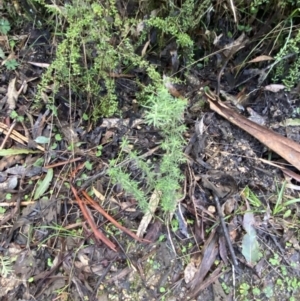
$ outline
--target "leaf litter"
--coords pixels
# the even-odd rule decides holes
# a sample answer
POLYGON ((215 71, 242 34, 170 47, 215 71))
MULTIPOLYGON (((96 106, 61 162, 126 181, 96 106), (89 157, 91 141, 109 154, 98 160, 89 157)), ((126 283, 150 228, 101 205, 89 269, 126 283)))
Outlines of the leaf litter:
MULTIPOLYGON (((188 98, 190 107, 199 108, 197 103, 201 97, 206 98, 213 110, 228 120, 223 119, 210 111, 187 110, 185 139, 190 140, 191 148, 186 152, 187 163, 182 165, 182 174, 186 176, 187 190, 180 202, 180 213, 173 214, 169 226, 165 225, 157 206, 158 191, 152 190, 153 209, 146 214, 140 211, 134 198, 117 185, 111 188, 106 171, 109 159, 114 159, 118 156, 120 140, 125 135, 130 139, 132 147, 144 154, 155 163, 161 154, 157 145, 161 138, 154 128, 145 125, 142 116, 126 118, 103 118, 95 128, 82 122, 82 112, 74 110, 76 118, 57 118, 48 111, 31 114, 32 124, 25 124, 31 131, 32 138, 21 125, 9 133, 10 125, 4 117, 0 121, 1 138, 10 137, 5 149, 0 150, 1 160, 1 202, 11 203, 13 208, 0 215, 1 231, 0 235, 2 272, 0 296, 13 300, 19 298, 18 291, 22 290, 22 299, 50 300, 58 297, 58 291, 68 287, 59 297, 67 299, 66 295, 78 300, 94 300, 97 294, 101 300, 119 299, 138 300, 164 300, 164 292, 168 292, 167 300, 186 300, 187 296, 201 300, 233 298, 233 291, 225 292, 225 286, 232 286, 234 280, 230 269, 232 262, 211 194, 212 187, 219 198, 231 241, 239 260, 238 277, 267 289, 275 273, 285 273, 274 265, 276 261, 299 264, 299 247, 295 219, 298 211, 296 183, 291 181, 285 187, 285 194, 277 207, 288 204, 292 216, 274 216, 276 185, 283 179, 280 168, 266 164, 268 149, 272 149, 299 170, 298 157, 299 137, 290 131, 290 126, 299 131, 297 119, 285 118, 290 116, 286 109, 292 107, 280 92, 285 86, 277 84, 263 86, 265 107, 257 105, 249 106, 251 95, 258 91, 267 69, 245 69, 251 76, 238 82, 230 82, 229 74, 232 70, 227 63, 236 64, 234 57, 243 52, 248 55, 249 40, 244 35, 225 43, 223 71, 211 62, 209 74, 203 69, 191 68, 189 78, 197 78, 182 89, 169 78, 164 82, 171 95, 180 98, 188 98), (204 84, 212 87, 217 80, 221 86, 220 95, 235 106, 243 99, 245 111, 237 113, 218 99, 211 99, 215 94, 198 91, 203 78, 210 79, 204 84), (275 134, 265 127, 254 125, 244 115, 253 112, 258 115, 259 124, 267 125, 275 121, 280 134, 275 134), (82 189, 91 177, 101 206, 94 200, 88 201, 91 196, 82 189), (253 202, 261 200, 257 207, 239 195, 247 185, 258 195, 249 197, 253 202), (27 166, 24 155, 37 161, 42 153, 44 167, 27 166), (54 151, 49 147, 53 142, 53 127, 62 137, 54 151), (243 82, 256 87, 251 91, 240 91, 236 96, 235 89, 243 82), (101 143, 101 158, 95 156, 95 147, 101 143), (211 70, 219 71, 219 76, 211 81, 211 70), (91 170, 86 169, 85 161, 93 161, 91 170), (131 240, 124 232, 135 238, 135 230, 140 240, 131 240), (44 145, 32 147, 30 139, 44 145), (283 137, 287 132, 297 143, 283 137), (75 178, 76 188, 70 185, 70 178, 75 178), (241 129, 231 125, 233 116, 235 122, 241 129), (293 244, 286 253, 287 243, 293 244), (274 102, 274 92, 280 101, 274 102), (274 254, 280 250, 278 259, 274 254), (256 137, 260 143, 249 135, 256 137)), ((18 78, 5 80, 6 90, 3 96, 6 100, 5 117, 22 106, 21 91, 30 99, 30 88, 36 88, 34 81, 28 83, 29 95, 22 86, 17 90, 18 78)), ((180 49, 169 49, 169 67, 175 74, 181 67, 180 49)), ((262 54, 247 62, 253 64, 271 61, 273 57, 262 54)), ((40 63, 30 59, 29 63, 38 76, 39 68, 48 67, 48 62, 40 63)), ((119 82, 136 76, 113 72, 109 75, 119 82)), ((141 172, 131 161, 123 164, 139 179, 141 172)), ((131 94, 124 92, 121 102, 132 109, 131 94)), ((152 42, 149 38, 140 50, 145 58, 152 42)), ((296 169, 285 172, 298 183, 296 169)), ((145 28, 142 21, 135 30, 138 37, 145 28)), ((61 117, 66 115, 61 101, 58 111, 61 117)), ((299 276, 291 264, 288 268, 290 274, 299 276)), ((285 300, 286 294, 282 291, 277 300, 285 300)), ((68 100, 68 92, 63 91, 61 96, 68 100)), ((238 18, 233 6, 234 19, 238 18)), ((44 100, 49 101, 48 95, 44 94, 44 100)), ((269 295, 262 292, 262 299, 269 295)))

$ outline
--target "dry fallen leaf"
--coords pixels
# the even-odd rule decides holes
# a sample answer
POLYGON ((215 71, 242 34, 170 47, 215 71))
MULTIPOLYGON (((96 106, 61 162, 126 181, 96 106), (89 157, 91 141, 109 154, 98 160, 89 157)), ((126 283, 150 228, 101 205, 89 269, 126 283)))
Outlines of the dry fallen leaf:
POLYGON ((0 184, 0 191, 8 190, 12 190, 15 189, 18 183, 18 177, 16 176, 12 176, 14 177, 9 177, 5 182, 1 183, 0 184))
POLYGON ((151 41, 149 39, 145 44, 142 50, 141 55, 143 57, 144 57, 149 46, 151 41))
POLYGON ((171 82, 167 81, 165 81, 165 86, 168 90, 169 92, 172 96, 177 98, 184 99, 184 98, 181 94, 171 82))
POLYGON ((248 39, 245 34, 246 33, 242 33, 237 39, 230 43, 225 45, 224 48, 223 54, 228 58, 235 54, 236 53, 242 48, 244 47, 248 40, 248 39))
POLYGON ((159 203, 160 198, 161 194, 159 191, 155 190, 154 190, 150 198, 148 211, 146 212, 141 221, 139 227, 137 231, 137 235, 138 237, 142 237, 146 230, 153 217, 159 203))
POLYGON ((274 58, 270 56, 266 55, 261 55, 249 61, 248 63, 255 63, 265 61, 274 60, 274 58))
POLYGON ((26 62, 34 66, 36 66, 42 68, 47 68, 51 65, 47 63, 42 63, 30 61, 26 62))
POLYGON ((19 94, 15 87, 16 77, 9 82, 9 84, 7 94, 6 93, 7 99, 8 109, 10 112, 14 110, 16 108, 16 104, 19 94))
POLYGON ((196 273, 198 269, 195 265, 194 262, 189 262, 191 263, 188 263, 184 271, 184 277, 185 283, 188 283, 192 281, 193 280, 196 273))
POLYGON ((284 89, 285 87, 284 85, 280 84, 271 84, 266 86, 265 85, 264 89, 271 92, 276 93, 284 89))
POLYGON ((209 238, 206 241, 202 249, 202 260, 193 280, 190 283, 190 287, 192 291, 197 290, 197 288, 203 281, 205 277, 211 268, 215 260, 218 253, 218 248, 216 230, 215 228, 210 234, 209 238))
POLYGON ((250 120, 256 123, 261 125, 265 125, 266 123, 266 117, 264 117, 255 112, 252 108, 248 107, 247 110, 250 115, 248 118, 250 120))

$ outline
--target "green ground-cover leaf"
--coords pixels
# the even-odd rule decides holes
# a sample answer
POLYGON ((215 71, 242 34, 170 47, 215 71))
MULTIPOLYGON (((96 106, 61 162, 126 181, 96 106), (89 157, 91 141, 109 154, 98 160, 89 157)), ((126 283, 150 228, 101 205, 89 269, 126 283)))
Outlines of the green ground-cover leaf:
POLYGON ((251 212, 246 212, 244 215, 243 223, 243 227, 247 233, 244 236, 242 242, 242 253, 247 261, 249 263, 252 265, 256 263, 261 257, 262 255, 260 251, 260 247, 258 242, 257 239, 256 231, 254 227, 255 223, 254 214, 251 212))
POLYGON ((3 156, 3 157, 15 155, 24 154, 30 154, 39 153, 39 151, 36 151, 28 149, 4 149, 0 150, 0 157, 3 156))
POLYGON ((44 179, 38 183, 38 185, 36 191, 35 191, 33 199, 36 200, 40 198, 48 189, 52 181, 53 177, 53 169, 51 168, 49 169, 48 169, 47 173, 44 179))

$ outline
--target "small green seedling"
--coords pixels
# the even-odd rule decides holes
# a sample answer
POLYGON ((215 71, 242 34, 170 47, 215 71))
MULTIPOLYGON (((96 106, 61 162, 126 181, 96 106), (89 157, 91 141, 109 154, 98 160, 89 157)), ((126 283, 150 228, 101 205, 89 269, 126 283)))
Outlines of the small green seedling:
POLYGON ((9 59, 11 60, 7 60, 4 65, 5 65, 5 67, 9 70, 16 70, 19 65, 19 63, 15 60, 17 59, 9 59))
POLYGON ((239 291, 241 295, 246 296, 248 295, 250 288, 249 284, 245 283, 242 283, 239 288, 239 291))
POLYGON ((24 121, 24 117, 19 115, 16 111, 13 110, 10 115, 10 117, 18 122, 22 122, 24 121))
POLYGON ((4 34, 5 35, 9 32, 11 28, 10 25, 9 21, 3 18, 1 18, 0 21, 0 33, 4 34))

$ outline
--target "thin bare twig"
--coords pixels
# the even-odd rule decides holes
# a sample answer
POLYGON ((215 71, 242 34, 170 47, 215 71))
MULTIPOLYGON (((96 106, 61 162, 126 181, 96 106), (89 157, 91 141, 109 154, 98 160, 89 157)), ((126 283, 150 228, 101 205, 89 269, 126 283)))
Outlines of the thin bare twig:
POLYGON ((111 249, 117 252, 116 245, 111 241, 99 230, 98 229, 85 203, 81 200, 75 187, 71 186, 71 189, 80 208, 86 220, 90 226, 96 238, 100 240, 105 244, 111 249))
POLYGON ((218 213, 221 225, 229 250, 233 263, 233 264, 236 268, 238 265, 238 263, 234 250, 230 239, 228 230, 225 223, 221 207, 218 196, 216 196, 213 192, 213 195, 215 203, 218 213))
POLYGON ((7 132, 5 138, 2 143, 0 147, 0 149, 3 149, 5 145, 5 144, 10 136, 16 124, 16 121, 14 121, 7 132))

